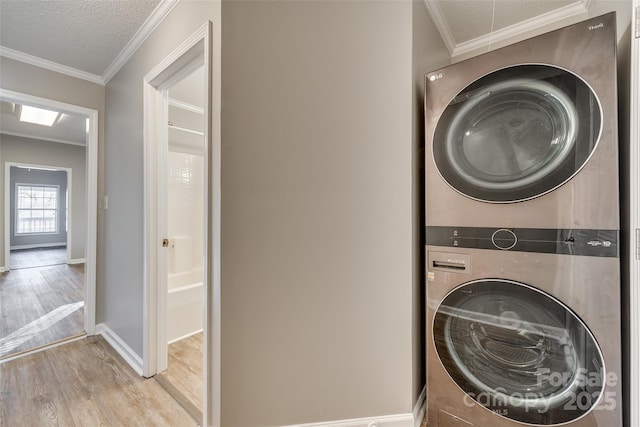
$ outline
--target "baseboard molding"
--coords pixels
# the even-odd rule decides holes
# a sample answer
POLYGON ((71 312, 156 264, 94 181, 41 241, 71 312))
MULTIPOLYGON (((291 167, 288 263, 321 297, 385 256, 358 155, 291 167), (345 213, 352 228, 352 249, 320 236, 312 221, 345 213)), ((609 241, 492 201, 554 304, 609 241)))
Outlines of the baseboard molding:
POLYGON ((10 250, 35 249, 38 248, 63 247, 66 247, 66 242, 61 242, 57 243, 44 243, 38 244, 22 245, 10 246, 10 250))
POLYGON ((96 333, 104 337, 104 338, 116 351, 132 368, 137 373, 142 377, 143 371, 143 365, 142 358, 135 353, 115 332, 104 323, 96 324, 96 333))
POLYGON ((405 414, 401 414, 384 416, 363 418, 343 420, 304 424, 300 424, 285 426, 288 427, 414 427, 414 419, 413 414, 409 413, 405 414))
POLYGON ((0 267, 0 273, 4 273, 5 272, 9 270, 5 267, 0 267))
POLYGON ((85 258, 80 258, 78 259, 70 259, 68 263, 69 264, 84 264, 85 262, 85 258))
POLYGON ((414 427, 420 427, 424 418, 426 409, 426 385, 424 386, 419 396, 415 406, 413 412, 414 427))

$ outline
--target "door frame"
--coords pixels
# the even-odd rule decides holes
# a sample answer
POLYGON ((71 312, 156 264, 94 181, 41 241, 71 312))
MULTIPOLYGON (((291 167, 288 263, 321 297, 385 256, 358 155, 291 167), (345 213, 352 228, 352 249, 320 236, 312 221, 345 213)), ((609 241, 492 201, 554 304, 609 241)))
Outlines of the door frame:
MULTIPOLYGON (((629 229, 631 233, 628 249, 629 259, 629 297, 629 339, 629 397, 625 401, 630 403, 640 401, 640 367, 637 362, 640 358, 640 124, 637 119, 640 113, 640 0, 633 0, 632 11, 630 86, 630 114, 629 118, 630 130, 630 153, 628 166, 630 171, 629 182, 629 202, 630 208, 629 229)), ((629 423, 633 426, 640 426, 640 406, 629 403, 629 423)))
MULTIPOLYGON (((16 162, 4 162, 5 169, 4 202, 4 230, 11 229, 10 219, 11 213, 11 200, 10 195, 11 191, 10 180, 10 168, 14 166, 16 167, 31 168, 37 169, 38 168, 53 169, 66 172, 67 176, 67 199, 68 206, 72 206, 73 194, 72 178, 73 176, 71 168, 52 165, 31 164, 16 162)), ((72 210, 70 207, 65 217, 68 224, 66 232, 66 264, 77 263, 71 258, 72 232, 72 210)), ((10 271, 10 233, 5 233, 4 244, 5 261, 6 271, 10 271)))
POLYGON ((220 28, 214 29, 212 22, 208 21, 150 71, 143 79, 144 122, 143 127, 144 151, 144 260, 143 357, 143 376, 150 377, 160 372, 166 365, 166 327, 165 323, 167 283, 166 268, 160 261, 163 257, 161 240, 167 237, 161 235, 165 212, 160 212, 159 206, 166 206, 166 195, 161 191, 166 181, 166 171, 162 165, 166 164, 168 144, 168 103, 167 88, 196 68, 190 68, 199 58, 203 58, 205 73, 204 139, 205 143, 204 173, 205 177, 204 231, 206 238, 204 248, 204 272, 203 283, 205 303, 203 328, 204 390, 203 425, 220 426, 220 219, 221 185, 220 70, 220 28))
MULTIPOLYGON (((18 92, 0 88, 0 101, 15 103, 25 103, 34 106, 83 115, 88 118, 88 126, 85 157, 86 161, 86 207, 87 223, 85 243, 84 304, 84 328, 87 335, 95 335, 96 289, 97 218, 98 166, 98 111, 93 109, 18 92)), ((5 248, 9 247, 7 243, 9 235, 6 229, 8 219, 6 217, 4 226, 5 248)), ((9 255, 8 250, 4 255, 5 268, 9 270, 9 255)), ((5 193, 5 202, 8 197, 5 193)))

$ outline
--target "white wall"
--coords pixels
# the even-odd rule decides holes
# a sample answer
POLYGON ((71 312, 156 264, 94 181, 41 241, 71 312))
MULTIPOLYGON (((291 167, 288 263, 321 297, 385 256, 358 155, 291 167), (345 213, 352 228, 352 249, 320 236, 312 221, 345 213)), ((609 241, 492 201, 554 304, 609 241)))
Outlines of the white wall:
MULTIPOLYGON (((71 259, 81 259, 85 257, 86 223, 86 172, 85 148, 73 145, 56 143, 8 135, 0 134, 0 162, 2 166, 2 172, 0 176, 0 200, 4 200, 4 163, 9 162, 52 166, 72 169, 72 203, 71 207, 72 221, 72 236, 71 259)), ((0 228, 4 228, 4 222, 1 222, 0 228)), ((0 258, 2 264, 4 258, 0 258)))

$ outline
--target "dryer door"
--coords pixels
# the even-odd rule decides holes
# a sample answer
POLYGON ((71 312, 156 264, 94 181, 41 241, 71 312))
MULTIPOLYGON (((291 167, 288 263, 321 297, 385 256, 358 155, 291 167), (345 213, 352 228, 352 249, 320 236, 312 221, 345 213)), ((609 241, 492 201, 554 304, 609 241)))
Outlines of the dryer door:
POLYGON ((446 296, 436 311, 433 327, 433 335, 436 349, 443 366, 456 384, 471 398, 481 405, 509 419, 531 424, 550 425, 565 423, 586 415, 599 401, 605 384, 605 369, 601 352, 593 336, 581 320, 568 308, 556 299, 530 286, 516 282, 496 279, 471 281, 455 289, 446 296))
POLYGON ((435 128, 433 143, 434 160, 441 175, 454 189, 473 199, 498 203, 522 201, 542 195, 560 186, 574 176, 585 164, 595 148, 601 132, 601 109, 594 93, 584 81, 572 73, 555 67, 543 65, 520 65, 499 70, 481 78, 468 86, 457 95, 444 110, 435 128))

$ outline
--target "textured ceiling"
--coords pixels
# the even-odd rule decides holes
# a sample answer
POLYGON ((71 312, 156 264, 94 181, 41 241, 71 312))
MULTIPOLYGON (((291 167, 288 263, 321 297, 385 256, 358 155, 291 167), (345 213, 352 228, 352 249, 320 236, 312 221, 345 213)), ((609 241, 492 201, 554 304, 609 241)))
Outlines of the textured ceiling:
POLYGON ((543 26, 575 16, 585 14, 590 8, 592 2, 606 0, 424 0, 436 26, 452 56, 456 57, 463 54, 467 54, 495 43, 507 41, 520 34, 532 31, 543 26))
POLYGON ((462 43, 490 33, 492 29, 491 24, 493 19, 493 32, 519 23, 526 20, 569 5, 575 3, 575 0, 537 0, 533 1, 513 0, 495 0, 495 14, 494 11, 494 0, 483 1, 477 0, 438 0, 437 3, 456 43, 462 43))
POLYGON ((50 1, 22 0, 0 0, 0 45, 4 47, 100 76, 120 53, 160 2, 159 0, 62 0, 50 1))

